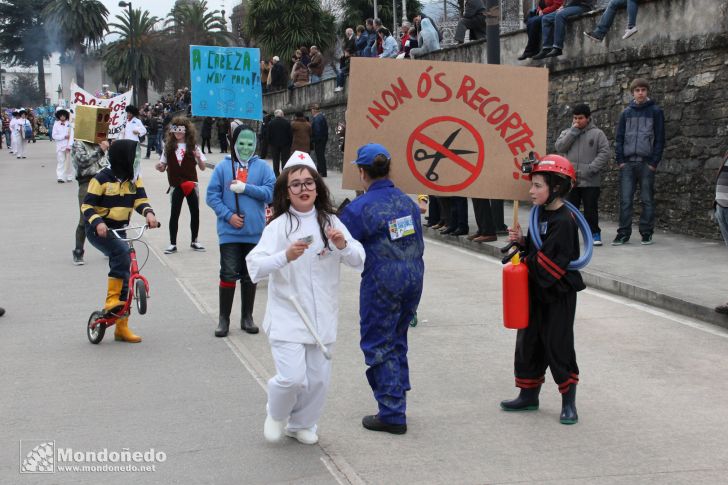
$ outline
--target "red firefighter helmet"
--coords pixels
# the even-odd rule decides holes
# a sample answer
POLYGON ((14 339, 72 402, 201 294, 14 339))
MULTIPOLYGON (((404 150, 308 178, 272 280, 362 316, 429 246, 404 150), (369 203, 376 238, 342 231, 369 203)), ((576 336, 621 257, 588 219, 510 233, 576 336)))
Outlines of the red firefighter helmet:
POLYGON ((531 175, 538 173, 553 173, 570 179, 573 185, 576 181, 576 175, 573 166, 569 160, 562 156, 553 154, 549 154, 545 156, 535 164, 532 170, 531 175))

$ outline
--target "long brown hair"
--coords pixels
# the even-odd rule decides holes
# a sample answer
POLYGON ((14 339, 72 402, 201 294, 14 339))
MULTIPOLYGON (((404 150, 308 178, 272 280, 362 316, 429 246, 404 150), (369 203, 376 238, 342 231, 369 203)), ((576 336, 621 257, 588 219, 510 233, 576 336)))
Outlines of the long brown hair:
POLYGON ((288 194, 288 184, 289 174, 300 171, 305 170, 309 173, 315 182, 317 195, 314 203, 314 207, 317 211, 317 220, 320 230, 321 237, 327 249, 331 249, 326 233, 327 227, 332 227, 332 216, 336 213, 331 200, 330 193, 323 179, 316 171, 305 165, 294 165, 283 170, 277 179, 274 187, 272 204, 273 210, 272 220, 284 215, 288 215, 289 227, 286 232, 286 237, 300 226, 300 221, 296 215, 290 212, 291 203, 288 194), (296 228, 293 227, 293 220, 296 219, 296 228))
MULTIPOLYGON (((185 135, 186 151, 190 153, 194 153, 197 144, 196 139, 196 130, 189 118, 183 116, 179 116, 172 119, 169 125, 180 125, 185 126, 186 130, 185 135)), ((174 133, 169 129, 166 135, 165 144, 165 150, 167 157, 169 163, 170 160, 170 153, 173 158, 177 149, 178 143, 174 133)))

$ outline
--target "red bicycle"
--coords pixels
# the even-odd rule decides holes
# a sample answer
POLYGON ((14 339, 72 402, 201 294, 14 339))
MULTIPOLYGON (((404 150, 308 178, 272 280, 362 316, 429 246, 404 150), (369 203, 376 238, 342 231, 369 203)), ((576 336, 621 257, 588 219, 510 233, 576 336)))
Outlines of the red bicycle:
POLYGON ((96 310, 90 315, 87 325, 87 337, 91 343, 96 344, 101 342, 107 328, 113 326, 118 319, 128 316, 131 312, 132 300, 135 301, 138 313, 142 315, 146 313, 150 287, 148 281, 140 272, 145 265, 149 257, 149 251, 148 246, 145 242, 140 240, 144 232, 149 228, 146 224, 142 226, 129 227, 117 229, 110 229, 114 236, 128 243, 130 259, 130 274, 127 299, 122 309, 112 313, 108 311, 96 310), (147 247, 147 257, 140 268, 137 261, 136 252, 133 245, 134 241, 139 241, 147 247), (127 231, 139 231, 135 237, 121 237, 127 231))

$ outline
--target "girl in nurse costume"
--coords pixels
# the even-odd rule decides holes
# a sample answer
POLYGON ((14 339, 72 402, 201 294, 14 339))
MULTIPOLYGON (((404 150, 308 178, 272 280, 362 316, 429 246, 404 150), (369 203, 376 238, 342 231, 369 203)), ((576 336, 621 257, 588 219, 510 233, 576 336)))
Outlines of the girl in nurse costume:
POLYGON ((290 298, 296 298, 329 353, 336 339, 340 269, 341 262, 361 272, 363 268, 366 253, 361 244, 353 238, 334 213, 328 189, 308 154, 296 150, 287 162, 275 185, 273 197, 273 219, 265 229, 259 242, 246 258, 249 274, 254 283, 269 276, 267 305, 263 326, 270 343, 277 374, 268 381, 267 415, 264 426, 264 436, 270 442, 280 441, 284 434, 306 444, 314 444, 318 441, 317 424, 323 408, 330 379, 331 361, 326 359, 290 298))

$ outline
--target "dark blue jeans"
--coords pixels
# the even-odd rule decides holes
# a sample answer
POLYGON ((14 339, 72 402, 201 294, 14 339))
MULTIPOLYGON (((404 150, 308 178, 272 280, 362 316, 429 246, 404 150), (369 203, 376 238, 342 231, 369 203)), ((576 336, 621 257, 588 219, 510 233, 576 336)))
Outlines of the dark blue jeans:
POLYGON ((530 54, 535 54, 539 52, 541 47, 542 23, 542 16, 535 15, 527 20, 527 32, 528 42, 524 50, 525 53, 530 54))
POLYGON ((637 0, 610 0, 610 2, 602 15, 594 32, 596 34, 600 37, 604 37, 614 21, 617 9, 627 6, 627 11, 628 17, 627 28, 636 26, 636 19, 638 11, 638 5, 637 0))
POLYGON ((571 6, 542 16, 542 47, 547 48, 551 47, 563 49, 567 19, 571 17, 584 13, 587 8, 580 6, 571 6))
POLYGON ((228 243, 226 244, 220 244, 220 280, 224 282, 234 282, 239 280, 243 283, 252 283, 247 269, 247 265, 245 259, 248 254, 255 246, 255 244, 249 243, 228 243))
POLYGON ((652 235, 654 231, 654 187, 655 173, 646 162, 636 161, 627 161, 619 171, 619 190, 620 202, 618 235, 630 237, 632 230, 633 202, 636 187, 640 186, 640 196, 642 204, 642 210, 639 223, 639 232, 643 235, 652 235))
MULTIPOLYGON (((90 224, 86 223, 85 227, 87 240, 96 248, 109 258, 109 265, 110 269, 108 276, 114 278, 118 278, 123 280, 123 286, 120 299, 125 302, 127 293, 130 274, 130 262, 129 247, 128 243, 119 239, 109 230, 105 238, 99 237, 94 229, 90 224)), ((125 238, 125 233, 120 234, 125 238)))

